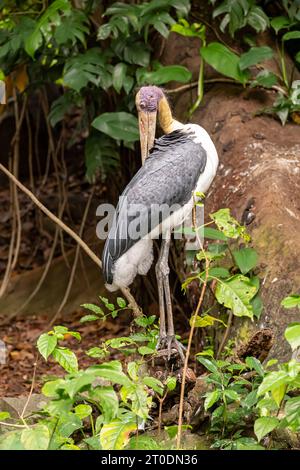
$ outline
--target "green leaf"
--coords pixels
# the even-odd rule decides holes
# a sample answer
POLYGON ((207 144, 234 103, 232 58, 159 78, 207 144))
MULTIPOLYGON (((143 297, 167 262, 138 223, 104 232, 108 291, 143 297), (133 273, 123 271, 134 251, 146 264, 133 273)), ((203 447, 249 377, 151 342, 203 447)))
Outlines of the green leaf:
POLYGON ((58 390, 61 385, 65 384, 65 381, 62 379, 55 379, 57 380, 52 380, 47 382, 43 385, 42 392, 46 397, 53 397, 57 398, 59 397, 58 390))
POLYGON ((100 174, 102 181, 119 166, 119 159, 120 157, 118 148, 115 141, 95 129, 93 129, 85 142, 85 151, 86 176, 92 182, 97 172, 100 172, 100 174))
POLYGON ((240 399, 240 395, 234 390, 230 389, 226 389, 224 392, 225 396, 231 400, 235 401, 239 401, 240 399))
POLYGON ((86 353, 89 357, 96 358, 101 358, 101 359, 105 357, 106 355, 106 351, 104 349, 97 347, 92 347, 94 348, 90 348, 86 353))
POLYGON ((61 45, 71 41, 73 45, 79 40, 85 47, 86 44, 85 35, 89 33, 88 19, 84 13, 80 11, 73 9, 71 14, 64 16, 63 20, 57 27, 54 34, 54 37, 58 44, 61 45))
POLYGON ((256 251, 252 248, 249 248, 245 247, 247 248, 242 248, 238 250, 234 250, 233 252, 233 256, 236 263, 242 274, 246 274, 256 266, 258 261, 258 256, 256 251))
POLYGON ((215 222, 218 228, 226 237, 236 239, 240 237, 244 239, 246 242, 250 242, 250 236, 246 232, 245 227, 240 225, 237 220, 232 217, 230 213, 230 209, 226 208, 218 211, 212 214, 210 214, 210 218, 215 222))
POLYGON ((160 395, 162 396, 163 395, 164 387, 161 381, 153 377, 152 377, 147 376, 143 378, 143 382, 146 386, 151 388, 160 395))
POLYGON ((253 47, 247 52, 241 55, 239 62, 239 66, 242 71, 254 65, 256 65, 264 61, 272 58, 273 56, 273 51, 270 47, 264 46, 260 46, 262 47, 253 47))
POLYGON ((142 356, 150 354, 154 354, 155 353, 155 349, 150 348, 146 346, 142 346, 138 348, 138 351, 142 356))
POLYGON ((291 31, 286 33, 282 36, 282 40, 285 41, 297 39, 300 39, 300 31, 291 31))
POLYGON ((252 306, 250 302, 252 298, 253 298, 257 291, 256 287, 254 286, 248 278, 242 275, 236 275, 231 278, 225 281, 218 281, 215 293, 217 299, 219 303, 232 310, 233 314, 240 317, 245 316, 253 318, 253 311, 252 306))
MULTIPOLYGON (((170 439, 174 439, 177 435, 178 431, 178 425, 173 425, 171 426, 165 426, 164 428, 166 431, 170 439)), ((183 425, 182 427, 182 431, 184 431, 192 428, 192 426, 188 425, 183 425)))
POLYGON ((282 29, 287 28, 289 27, 291 23, 288 17, 283 16, 273 17, 270 23, 273 29, 275 30, 276 34, 282 29))
POLYGON ((206 411, 210 408, 219 400, 220 396, 220 391, 218 390, 214 390, 214 391, 207 393, 206 396, 204 403, 204 408, 206 411))
POLYGON ((267 70, 263 70, 258 73, 253 81, 252 81, 250 86, 252 87, 256 86, 260 86, 268 89, 273 87, 277 82, 277 76, 273 73, 267 70))
POLYGON ((57 361, 68 373, 77 372, 78 370, 78 364, 76 355, 70 350, 66 348, 61 347, 57 347, 53 352, 52 355, 56 362, 57 361))
POLYGON ((171 26, 171 31, 186 37, 198 37, 203 40, 205 39, 205 29, 206 31, 205 25, 197 23, 194 23, 190 25, 183 17, 179 22, 171 26))
POLYGON ((226 76, 234 79, 241 83, 245 84, 247 82, 248 76, 245 72, 241 71, 239 67, 239 63, 240 59, 238 55, 229 50, 227 47, 220 43, 212 42, 207 47, 202 47, 200 51, 201 55, 205 61, 220 73, 226 76))
POLYGON ((101 49, 97 48, 92 48, 81 54, 79 54, 66 60, 63 72, 63 81, 64 85, 73 89, 79 92, 90 83, 92 83, 97 87, 102 87, 105 91, 111 86, 112 82, 112 74, 111 76, 112 67, 106 63, 101 49))
POLYGON ((175 81, 185 83, 191 80, 192 75, 190 71, 185 67, 178 65, 171 65, 167 66, 160 67, 157 71, 149 72, 145 70, 140 72, 137 76, 138 76, 138 82, 141 86, 142 84, 161 85, 167 83, 171 81, 175 81))
POLYGON ((264 375, 264 370, 260 362, 257 358, 249 356, 250 357, 247 357, 245 361, 247 365, 250 369, 254 369, 262 378, 264 375))
POLYGON ((133 115, 129 113, 125 112, 112 112, 110 113, 104 113, 99 116, 93 120, 92 125, 94 127, 98 130, 108 135, 114 139, 120 140, 124 140, 128 142, 133 142, 139 140, 138 122, 137 118, 133 115))
POLYGON ((169 376, 166 381, 166 385, 168 390, 171 391, 172 391, 176 388, 177 382, 177 380, 175 376, 169 376))
POLYGON ((228 240, 227 236, 222 232, 219 230, 212 228, 208 227, 204 227, 204 237, 209 239, 226 241, 228 240))
POLYGON ((10 418, 11 417, 9 412, 3 411, 2 413, 0 410, 0 421, 5 421, 5 420, 10 418))
POLYGON ((50 42, 51 39, 53 26, 57 26, 61 24, 61 18, 58 11, 65 12, 70 10, 71 6, 68 0, 55 0, 45 11, 41 17, 37 22, 35 28, 31 34, 26 38, 25 43, 25 49, 28 55, 34 58, 35 53, 43 43, 43 37, 50 42))
POLYGON ((218 368, 215 361, 213 361, 204 357, 201 357, 197 356, 197 360, 207 369, 211 372, 214 373, 218 373, 218 368))
POLYGON ((72 399, 75 398, 76 394, 82 391, 87 389, 93 383, 96 377, 92 374, 90 374, 85 371, 81 372, 79 372, 75 377, 66 381, 64 385, 59 385, 59 388, 63 388, 65 391, 72 399))
POLYGON ((113 86, 119 94, 124 83, 127 71, 127 65, 124 63, 118 63, 114 68, 112 80, 113 86))
POLYGON ((84 419, 92 414, 92 407, 89 405, 83 404, 79 404, 74 408, 74 412, 81 420, 84 419))
POLYGON ((44 333, 38 338, 37 345, 38 350, 47 362, 47 360, 50 354, 52 354, 57 345, 57 337, 54 335, 49 335, 48 333, 44 333))
POLYGON ((297 427, 299 426, 300 410, 300 397, 292 397, 294 398, 289 398, 286 402, 284 410, 287 422, 290 424, 294 421, 296 421, 297 427))
POLYGON ((87 315, 83 316, 80 320, 81 323, 93 321, 99 320, 99 316, 95 315, 87 315))
POLYGON ((21 436, 21 442, 26 450, 47 450, 49 445, 50 437, 50 433, 48 427, 44 425, 37 425, 30 428, 23 429, 21 436))
POLYGON ((300 324, 299 322, 295 322, 290 324, 289 324, 284 333, 284 335, 286 339, 290 345, 293 351, 296 349, 300 346, 300 324))
POLYGON ((197 315, 196 320, 194 320, 194 314, 191 318, 190 321, 190 325, 194 324, 195 327, 199 327, 203 328, 208 326, 212 326, 215 322, 219 322, 223 324, 224 326, 224 322, 221 320, 206 314, 205 314, 202 316, 197 315))
POLYGON ((278 371, 271 372, 265 376, 265 377, 260 385, 258 389, 258 396, 262 395, 269 391, 271 391, 279 387, 284 384, 288 383, 289 379, 289 378, 286 372, 282 370, 278 371))
POLYGON ((125 308, 127 305, 126 301, 122 298, 121 297, 117 297, 117 303, 120 308, 125 308))
POLYGON ((107 423, 116 418, 119 408, 119 400, 117 395, 112 386, 98 386, 90 391, 89 396, 94 400, 98 402, 101 408, 104 418, 105 422, 107 423))
POLYGON ((266 29, 269 25, 269 20, 267 16, 261 8, 257 6, 252 6, 247 17, 247 21, 250 26, 254 28, 256 32, 261 32, 266 30, 266 29))
POLYGON ((113 383, 124 385, 131 385, 130 379, 126 376, 122 370, 122 364, 118 361, 111 361, 106 363, 99 365, 92 366, 87 369, 87 371, 92 373, 99 377, 105 378, 106 379, 113 383))
POLYGON ((288 309, 290 308, 294 308, 298 306, 299 310, 300 308, 300 295, 296 294, 294 294, 289 296, 288 296, 281 301, 281 305, 286 308, 288 309))
POLYGON ((277 427, 279 423, 278 419, 274 417, 261 417, 256 420, 254 424, 254 432, 258 440, 259 441, 277 427))
POLYGON ((81 307, 91 311, 95 313, 95 314, 100 316, 104 316, 104 312, 103 312, 102 308, 94 304, 93 304, 85 303, 87 304, 82 304, 80 305, 81 307))
POLYGON ((124 448, 128 443, 130 434, 137 429, 137 424, 134 422, 124 422, 120 420, 115 420, 107 424, 104 424, 100 432, 100 443, 103 450, 120 450, 124 448))

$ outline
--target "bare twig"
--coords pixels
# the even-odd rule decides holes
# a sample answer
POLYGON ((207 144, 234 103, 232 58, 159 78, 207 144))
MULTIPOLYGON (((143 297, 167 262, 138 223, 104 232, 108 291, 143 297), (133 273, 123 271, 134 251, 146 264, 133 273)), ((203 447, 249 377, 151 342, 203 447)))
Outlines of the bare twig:
POLYGON ((217 353, 217 358, 219 358, 221 353, 222 353, 224 346, 226 342, 227 341, 231 326, 233 317, 233 314, 231 310, 228 317, 228 319, 227 326, 225 331, 221 342, 217 353))

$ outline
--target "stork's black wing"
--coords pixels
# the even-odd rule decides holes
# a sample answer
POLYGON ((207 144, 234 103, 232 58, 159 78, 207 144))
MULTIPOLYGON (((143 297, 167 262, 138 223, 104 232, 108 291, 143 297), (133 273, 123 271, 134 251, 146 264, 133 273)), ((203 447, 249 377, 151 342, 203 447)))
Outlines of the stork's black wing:
POLYGON ((106 241, 102 257, 103 271, 106 282, 110 284, 114 281, 112 271, 114 263, 120 257, 130 248, 154 228, 151 224, 151 219, 161 223, 169 213, 164 213, 159 206, 165 205, 169 207, 174 204, 185 205, 190 199, 199 177, 205 168, 207 157, 206 153, 202 146, 194 141, 194 134, 188 134, 181 131, 175 131, 156 140, 154 146, 144 164, 129 183, 121 195, 112 226, 106 241), (139 228, 137 236, 134 228, 139 228))

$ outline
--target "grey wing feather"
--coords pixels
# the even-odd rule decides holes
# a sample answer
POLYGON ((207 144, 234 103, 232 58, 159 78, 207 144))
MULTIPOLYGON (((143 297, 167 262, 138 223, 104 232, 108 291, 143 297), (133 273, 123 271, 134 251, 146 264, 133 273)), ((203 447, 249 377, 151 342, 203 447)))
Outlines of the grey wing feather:
POLYGON ((113 268, 115 261, 123 255, 130 248, 154 228, 151 224, 151 217, 155 216, 155 220, 161 222, 165 219, 164 212, 157 209, 159 213, 155 213, 155 208, 165 204, 169 207, 174 204, 185 205, 190 199, 199 177, 206 167, 207 155, 201 144, 195 142, 190 135, 179 131, 175 131, 155 141, 155 145, 145 163, 131 180, 121 195, 116 211, 113 223, 106 241, 102 257, 104 278, 110 285, 113 281, 113 268), (131 233, 130 227, 140 226, 136 237, 131 233))

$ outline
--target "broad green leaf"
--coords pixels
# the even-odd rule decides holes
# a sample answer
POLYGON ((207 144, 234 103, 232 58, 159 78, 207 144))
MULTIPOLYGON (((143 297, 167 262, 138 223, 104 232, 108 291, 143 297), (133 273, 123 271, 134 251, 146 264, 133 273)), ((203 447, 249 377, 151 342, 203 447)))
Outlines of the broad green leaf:
POLYGON ((270 23, 274 30, 275 30, 276 34, 282 29, 287 28, 289 27, 291 23, 288 17, 283 16, 273 17, 270 23))
POLYGON ((120 308, 125 308, 127 304, 125 300, 121 297, 117 297, 117 303, 120 308))
POLYGON ((135 436, 134 436, 130 438, 129 447, 130 450, 142 450, 146 451, 159 450, 161 449, 160 444, 157 442, 151 437, 147 435, 143 435, 135 436))
POLYGON ((225 281, 218 281, 215 293, 217 299, 219 303, 232 310, 233 314, 240 317, 245 316, 253 318, 253 311, 252 306, 250 302, 252 298, 253 298, 257 291, 256 287, 254 286, 248 278, 242 275, 236 275, 231 278, 225 281))
POLYGON ((293 295, 288 296, 281 301, 281 305, 286 308, 294 308, 298 306, 300 309, 300 295, 295 294, 293 295))
POLYGON ((261 417, 256 420, 254 424, 254 432, 258 440, 259 441, 277 427, 279 423, 278 419, 274 417, 261 417))
POLYGON ((254 369, 262 378, 264 375, 264 370, 261 363, 260 362, 257 358, 248 356, 245 361, 247 365, 250 369, 254 369))
POLYGON ((143 383, 147 386, 151 388, 160 395, 162 396, 163 395, 164 387, 161 381, 153 377, 152 377, 147 376, 143 378, 143 383))
POLYGON ((93 120, 92 125, 94 127, 98 130, 108 135, 112 138, 118 140, 124 140, 128 142, 133 142, 139 140, 138 122, 137 118, 133 115, 129 113, 125 112, 112 112, 110 113, 104 113, 99 116, 93 120))
POLYGON ((211 372, 214 373, 218 373, 218 368, 215 362, 215 361, 208 359, 204 357, 201 357, 197 356, 197 360, 207 369, 211 372))
POLYGON ((138 348, 138 351, 142 356, 150 354, 154 354, 155 353, 155 349, 153 349, 147 346, 142 346, 138 348))
POLYGON ((234 79, 244 84, 248 81, 248 74, 240 70, 239 65, 239 61, 240 59, 238 55, 234 53, 222 44, 214 42, 205 47, 202 47, 200 51, 201 55, 205 61, 220 73, 224 75, 234 79))
POLYGON ((271 372, 265 376, 265 377, 260 385, 258 389, 258 396, 265 394, 266 392, 271 391, 289 382, 289 378, 286 372, 282 370, 281 371, 277 371, 271 372))
POLYGON ((252 87, 256 86, 260 86, 268 89, 273 87, 277 82, 277 76, 273 73, 267 70, 263 70, 258 73, 253 81, 252 81, 250 86, 252 87))
POLYGON ((93 321, 99 320, 99 316, 95 315, 87 315, 83 316, 80 320, 81 323, 93 321))
MULTIPOLYGON (((173 425, 171 426, 165 426, 164 428, 166 431, 170 439, 174 439, 176 436, 178 432, 178 425, 173 425)), ((182 427, 182 431, 184 431, 192 428, 192 426, 188 425, 183 425, 182 427)))
POLYGON ((21 435, 20 431, 12 431, 14 432, 9 432, 2 434, 0 434, 0 450, 6 450, 4 451, 11 450, 25 450, 24 447, 21 442, 21 435))
POLYGON ((218 211, 212 214, 210 214, 210 218, 214 221, 218 228, 226 237, 236 239, 240 237, 244 239, 246 242, 250 242, 250 236, 246 232, 245 227, 240 225, 237 220, 232 217, 230 213, 230 209, 226 208, 218 211))
POLYGON ((272 397, 276 403, 278 407, 279 407, 285 395, 286 389, 287 388, 286 384, 283 384, 275 388, 271 391, 272 397))
POLYGON ((226 389, 224 392, 225 396, 231 400, 235 401, 239 401, 240 399, 240 395, 234 390, 230 389, 226 389))
POLYGON ((81 428, 82 428, 82 420, 75 414, 71 412, 64 414, 62 417, 61 416, 57 425, 57 430, 59 434, 66 438, 70 436, 76 431, 81 428))
POLYGON ((43 385, 42 392, 46 397, 55 397, 55 398, 59 397, 58 393, 59 387, 64 385, 66 382, 62 379, 55 379, 57 380, 52 380, 47 382, 43 385))
POLYGON ((43 37, 46 41, 51 39, 52 35, 51 32, 54 26, 59 26, 61 23, 61 18, 59 12, 65 12, 71 9, 71 6, 68 0, 55 0, 45 11, 36 24, 35 28, 31 34, 26 38, 25 43, 25 49, 28 55, 34 58, 35 53, 43 43, 43 37))
POLYGON ((90 405, 84 404, 79 404, 74 408, 74 412, 81 420, 84 419, 92 414, 92 408, 90 405))
POLYGON ((177 383, 177 380, 175 376, 169 376, 166 381, 166 385, 169 391, 173 391, 176 387, 177 383))
POLYGON ((296 420, 299 427, 300 413, 300 397, 292 397, 294 398, 289 398, 286 402, 284 412, 285 410, 285 415, 288 422, 289 423, 290 423, 295 420, 296 420))
POLYGON ((233 256, 236 263, 242 274, 246 274, 256 266, 258 261, 258 256, 256 251, 252 248, 245 247, 247 248, 242 248, 238 250, 234 250, 233 252, 233 256))
POLYGON ((98 358, 104 358, 107 354, 105 350, 101 348, 97 347, 93 347, 86 351, 86 353, 89 357, 98 358))
POLYGON ((43 333, 39 338, 37 342, 37 346, 38 350, 47 362, 47 360, 50 354, 52 354, 57 345, 57 337, 54 335, 50 335, 47 333, 43 333))
POLYGON ((266 30, 266 29, 269 25, 269 19, 262 9, 258 6, 252 6, 247 17, 247 21, 250 26, 254 28, 256 32, 261 32, 266 30))
POLYGON ((66 60, 63 72, 63 84, 68 87, 80 92, 82 88, 86 87, 89 83, 93 83, 96 87, 100 87, 106 90, 112 85, 112 73, 113 69, 111 65, 106 63, 101 49, 97 48, 92 48, 81 54, 79 54, 66 60))
POLYGON ((262 47, 253 47, 247 52, 241 55, 239 62, 239 66, 242 71, 254 65, 256 65, 264 61, 272 58, 273 56, 273 51, 270 47, 264 46, 260 46, 262 47))
POLYGON ((121 62, 116 65, 115 65, 113 73, 112 80, 113 86, 119 94, 124 83, 127 71, 127 65, 121 62))
POLYGON ((207 393, 206 396, 204 403, 204 409, 207 410, 210 408, 219 400, 220 396, 221 395, 219 390, 214 390, 214 391, 207 393))
POLYGON ((22 431, 21 438, 21 442, 26 450, 47 450, 49 445, 50 437, 50 433, 48 427, 40 424, 33 427, 27 428, 22 431))
POLYGON ((57 27, 54 33, 54 37, 58 44, 61 45, 71 41, 73 45, 79 40, 85 47, 86 45, 85 35, 89 33, 88 19, 84 13, 80 11, 73 9, 71 14, 64 16, 63 20, 57 27))
POLYGON ((291 31, 286 33, 282 36, 282 40, 285 41, 297 39, 300 39, 300 31, 291 31))
POLYGON ((81 372, 80 372, 74 376, 74 378, 67 380, 64 384, 59 386, 59 387, 64 389, 67 394, 73 399, 76 395, 78 393, 86 389, 94 382, 95 378, 94 374, 90 374, 85 371, 81 372))
POLYGON ((89 395, 94 401, 98 402, 103 414, 105 422, 107 423, 116 418, 119 408, 119 400, 117 395, 112 386, 98 386, 90 391, 89 395))
POLYGON ((161 67, 157 70, 152 72, 143 71, 138 74, 138 81, 140 85, 142 84, 161 85, 167 83, 171 81, 175 81, 185 83, 191 80, 192 75, 190 71, 185 67, 178 65, 172 65, 166 66, 161 67))
POLYGON ((102 316, 104 315, 102 308, 94 304, 87 303, 79 305, 81 306, 81 307, 89 310, 93 312, 97 315, 102 316))
POLYGON ((195 320, 194 315, 193 315, 190 320, 190 325, 194 324, 195 327, 199 327, 203 328, 208 326, 212 326, 215 322, 219 322, 223 324, 224 326, 224 322, 221 320, 206 314, 202 316, 200 316, 198 315, 195 320))
POLYGON ((290 345, 293 351, 299 347, 300 345, 300 322, 297 322, 289 324, 284 333, 284 335, 286 339, 290 345))
POLYGON ((223 232, 219 230, 212 228, 208 227, 204 227, 204 237, 209 239, 226 241, 228 240, 227 236, 225 236, 223 232))
POLYGON ((76 372, 78 371, 78 365, 77 358, 73 351, 70 350, 66 348, 60 347, 56 347, 52 354, 53 358, 69 373, 76 372))
POLYGON ((96 375, 96 376, 104 378, 108 380, 113 383, 130 386, 132 381, 126 376, 122 370, 122 364, 118 361, 111 361, 104 364, 92 366, 87 369, 88 374, 90 372, 96 375))
POLYGON ((183 18, 171 27, 171 31, 186 37, 198 37, 203 40, 205 39, 205 29, 206 31, 205 25, 197 23, 190 24, 183 18))
POLYGON ((120 450, 124 448, 128 443, 130 434, 137 429, 137 424, 134 422, 124 422, 120 420, 115 420, 109 423, 104 424, 100 432, 100 443, 103 450, 120 450))

